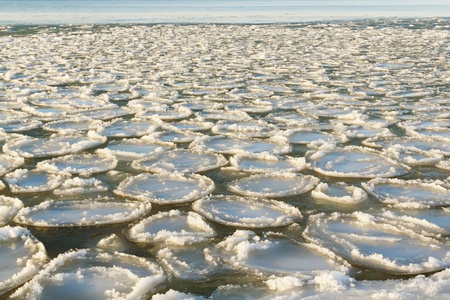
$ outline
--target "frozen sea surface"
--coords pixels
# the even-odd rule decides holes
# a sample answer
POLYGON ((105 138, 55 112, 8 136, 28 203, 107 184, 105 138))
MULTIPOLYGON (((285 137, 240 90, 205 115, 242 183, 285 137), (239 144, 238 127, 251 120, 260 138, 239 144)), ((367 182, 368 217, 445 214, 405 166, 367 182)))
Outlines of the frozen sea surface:
MULTIPOLYGON (((449 228, 450 148, 449 133, 450 113, 450 19, 405 19, 267 24, 246 24, 62 25, 0 25, 0 256, 1 297, 43 298, 73 291, 84 297, 137 298, 222 299, 362 298, 367 295, 399 299, 448 298, 450 251, 449 228)), ((10 9, 0 0, 2 18, 10 9)), ((188 9, 200 8, 206 2, 200 1, 188 9)), ((100 2, 81 1, 91 8, 100 2)), ((226 5, 215 2, 219 14, 226 5)), ((266 1, 261 13, 273 7, 266 1)), ((418 2, 412 2, 410 8, 418 8, 418 2)))

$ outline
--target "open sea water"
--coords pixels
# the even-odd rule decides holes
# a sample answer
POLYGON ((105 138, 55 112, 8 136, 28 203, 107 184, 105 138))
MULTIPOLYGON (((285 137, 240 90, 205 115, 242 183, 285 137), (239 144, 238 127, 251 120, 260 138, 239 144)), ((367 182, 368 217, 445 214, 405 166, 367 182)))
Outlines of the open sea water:
POLYGON ((296 1, 55 1, 0 1, 0 299, 126 299, 362 299, 450 299, 450 4, 446 1, 296 1))

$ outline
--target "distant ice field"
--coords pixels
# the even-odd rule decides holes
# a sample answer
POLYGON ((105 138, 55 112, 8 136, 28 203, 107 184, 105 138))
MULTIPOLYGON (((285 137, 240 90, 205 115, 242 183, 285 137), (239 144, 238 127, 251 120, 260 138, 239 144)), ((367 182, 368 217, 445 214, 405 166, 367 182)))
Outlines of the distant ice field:
MULTIPOLYGON (((450 19, 397 19, 261 24, 192 24, 0 25, 0 298, 44 299, 66 294, 74 298, 147 299, 361 299, 365 297, 399 299, 450 299, 450 59, 450 19)), ((236 2, 216 3, 217 11, 236 2)), ((80 1, 90 8, 101 2, 80 1)), ((206 3, 199 0, 191 9, 206 3)), ((333 1, 318 1, 325 6, 333 1)), ((348 6, 354 2, 338 1, 348 6)))

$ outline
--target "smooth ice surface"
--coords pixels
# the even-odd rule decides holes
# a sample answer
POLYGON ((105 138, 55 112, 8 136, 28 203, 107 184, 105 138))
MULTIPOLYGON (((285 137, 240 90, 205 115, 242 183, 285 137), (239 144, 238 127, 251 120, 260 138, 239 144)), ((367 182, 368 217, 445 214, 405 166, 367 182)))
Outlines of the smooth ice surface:
POLYGON ((431 237, 426 231, 416 232, 409 227, 409 223, 401 220, 391 224, 382 217, 359 212, 348 215, 335 213, 329 216, 321 214, 310 217, 309 223, 303 234, 308 240, 328 249, 352 263, 396 274, 416 274, 441 270, 450 266, 450 254, 448 242, 442 242, 431 237))
POLYGON ((22 208, 13 220, 20 224, 42 227, 66 227, 89 226, 112 224, 133 221, 141 218, 147 214, 151 208, 150 203, 142 202, 125 202, 111 201, 108 199, 86 199, 88 200, 74 201, 67 200, 63 201, 58 201, 48 200, 34 206, 22 208))
POLYGON ((270 173, 266 174, 259 174, 236 180, 229 183, 227 187, 230 191, 247 196, 258 197, 284 197, 303 194, 312 190, 320 182, 319 178, 309 175, 303 175, 292 173, 270 173))
POLYGON ((182 247, 168 247, 160 249, 155 253, 158 260, 171 275, 179 279, 186 280, 192 282, 206 282, 215 280, 220 275, 225 274, 230 271, 216 259, 218 258, 213 256, 209 247, 207 247, 203 244, 195 244, 182 247))
POLYGON ((337 177, 372 178, 379 177, 392 177, 402 175, 409 171, 408 167, 388 158, 382 156, 377 152, 368 149, 356 147, 347 147, 342 149, 325 150, 321 150, 314 152, 310 152, 307 156, 307 161, 311 163, 311 168, 317 172, 328 176, 337 177))
POLYGON ((99 134, 109 137, 138 137, 146 135, 152 133, 156 129, 156 125, 154 125, 150 122, 143 120, 139 120, 141 119, 127 121, 122 119, 118 119, 107 123, 103 125, 105 126, 100 130, 99 129, 99 134))
POLYGON ((290 146, 285 143, 272 142, 269 140, 243 139, 239 139, 222 136, 215 136, 211 137, 199 138, 189 145, 194 149, 198 148, 198 149, 210 151, 225 154, 255 153, 285 154, 290 152, 291 150, 290 146))
POLYGON ((133 160, 145 157, 152 154, 156 152, 165 151, 171 149, 174 145, 171 143, 160 142, 144 137, 140 139, 124 139, 116 141, 110 141, 106 148, 100 149, 97 151, 107 153, 105 154, 111 153, 121 160, 133 160))
POLYGON ((183 149, 179 149, 175 150, 169 151, 154 154, 132 163, 133 168, 149 172, 159 173, 160 172, 172 172, 195 173, 211 170, 222 166, 228 164, 228 161, 222 155, 213 153, 191 151, 183 149))
POLYGON ((333 256, 328 256, 325 252, 319 253, 316 248, 304 243, 299 243, 282 236, 278 235, 269 236, 261 238, 251 231, 246 231, 238 230, 232 235, 220 242, 217 247, 222 250, 224 257, 228 264, 235 268, 242 270, 249 271, 253 273, 270 275, 274 274, 281 275, 291 275, 299 277, 306 277, 317 272, 326 270, 329 271, 342 269, 343 265, 333 260, 333 256))
POLYGON ((30 279, 32 277, 39 271, 47 260, 46 252, 43 244, 36 239, 26 228, 20 227, 15 227, 5 226, 0 228, 0 295, 30 279))
POLYGON ((305 158, 301 157, 294 157, 286 156, 282 157, 273 155, 265 154, 237 154, 230 158, 230 164, 235 168, 241 171, 255 173, 280 172, 298 172, 302 170, 306 167, 306 163, 305 158))
POLYGON ((60 172, 74 174, 79 174, 86 175, 96 173, 106 172, 113 169, 117 166, 118 160, 113 156, 104 155, 100 154, 73 154, 69 155, 63 156, 49 160, 42 161, 37 164, 37 168, 49 172, 60 172))
POLYGON ((94 132, 90 131, 87 135, 53 135, 47 138, 37 138, 25 137, 8 141, 3 147, 3 151, 8 154, 19 156, 26 158, 42 158, 46 157, 59 156, 84 150, 98 146, 102 144, 106 141, 106 137, 102 137, 94 132))
POLYGON ((5 179, 12 193, 26 193, 45 192, 53 190, 61 185, 66 177, 66 174, 50 174, 38 169, 30 171, 27 169, 17 169, 12 172, 5 175, 5 179))
POLYGON ((143 258, 127 254, 116 252, 112 254, 105 252, 82 249, 61 254, 52 260, 41 272, 12 295, 12 299, 52 299, 67 295, 74 299, 144 299, 157 291, 166 278, 161 268, 155 264, 143 258))
POLYGON ((158 213, 147 218, 132 226, 128 232, 128 238, 132 241, 142 243, 164 243, 173 244, 181 246, 188 244, 197 243, 215 235, 215 231, 205 222, 199 214, 193 212, 183 213, 178 210, 170 210, 172 211, 158 213))
POLYGON ((24 158, 15 156, 11 156, 6 154, 0 154, 0 176, 1 176, 19 167, 24 164, 24 158))
POLYGON ((173 204, 178 203, 191 202, 209 194, 213 191, 215 186, 213 181, 205 176, 197 175, 183 175, 178 173, 155 175, 143 173, 136 176, 128 178, 122 181, 114 192, 125 197, 129 197, 158 204, 173 204))
POLYGON ((193 203, 193 209, 208 219, 228 226, 256 228, 275 227, 288 225, 302 218, 301 212, 295 207, 282 202, 270 200, 264 200, 256 198, 251 198, 236 196, 215 195, 207 198, 201 199, 193 203))
POLYGON ((374 179, 362 185, 365 190, 377 198, 381 202, 385 204, 392 204, 396 206, 409 207, 416 207, 445 206, 450 204, 450 190, 445 186, 443 182, 438 181, 434 182, 427 181, 413 180, 387 179, 374 179))
POLYGON ((353 186, 347 185, 343 182, 339 182, 339 183, 331 185, 324 183, 320 183, 311 193, 313 198, 324 200, 331 201, 343 204, 353 204, 361 202, 367 199, 367 193, 363 189, 353 186))

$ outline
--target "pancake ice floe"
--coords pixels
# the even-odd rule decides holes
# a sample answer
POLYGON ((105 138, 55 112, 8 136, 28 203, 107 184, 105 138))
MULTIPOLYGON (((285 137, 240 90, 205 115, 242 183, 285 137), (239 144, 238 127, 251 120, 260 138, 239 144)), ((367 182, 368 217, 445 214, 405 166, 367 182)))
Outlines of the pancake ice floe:
POLYGON ((42 158, 60 156, 96 147, 106 142, 106 137, 101 136, 91 130, 86 134, 82 135, 76 134, 64 135, 54 134, 46 138, 40 138, 24 137, 7 141, 3 146, 3 151, 8 154, 28 158, 42 158))
POLYGON ((98 173, 106 172, 113 169, 117 166, 118 160, 114 156, 110 155, 106 155, 101 153, 97 153, 93 154, 81 153, 83 154, 73 154, 47 160, 37 163, 37 169, 43 170, 47 172, 56 173, 60 172, 65 173, 87 175, 91 174, 98 173))
POLYGON ((108 198, 96 198, 94 199, 57 201, 51 200, 44 201, 37 205, 23 208, 18 212, 14 219, 15 223, 40 227, 67 227, 94 226, 121 223, 133 221, 142 218, 150 212, 151 204, 147 202, 129 201, 114 201, 108 198))
POLYGON ((155 243, 159 244, 163 243, 181 246, 189 244, 202 242, 209 238, 215 236, 215 232, 203 219, 200 215, 194 212, 185 213, 178 210, 173 210, 165 212, 160 212, 145 219, 140 221, 129 229, 127 237, 132 241, 140 243, 155 243))
POLYGON ((41 170, 36 169, 31 171, 27 169, 17 169, 12 172, 5 175, 5 179, 12 193, 29 193, 44 192, 51 191, 60 186, 64 181, 67 176, 66 174, 50 174, 41 170))
POLYGON ((77 299, 146 299, 163 288, 166 278, 162 269, 154 263, 146 259, 132 255, 118 252, 112 253, 82 249, 60 254, 55 258, 36 276, 22 287, 15 291, 11 298, 16 299, 51 299, 58 298, 62 295, 68 295, 77 299))
POLYGON ((333 177, 370 178, 381 177, 393 177, 405 174, 409 171, 409 167, 394 160, 383 156, 379 152, 363 147, 349 146, 344 148, 339 148, 327 149, 315 151, 311 151, 306 154, 307 161, 310 165, 311 169, 321 174, 333 177))
POLYGON ((359 203, 366 200, 368 195, 363 189, 354 186, 348 185, 343 182, 339 182, 335 184, 328 184, 321 182, 311 193, 313 198, 322 200, 331 201, 342 204, 354 204, 359 203))
POLYGON ((227 184, 227 189, 235 193, 252 197, 263 197, 274 198, 298 195, 308 192, 315 188, 320 181, 318 178, 310 175, 304 175, 292 173, 284 173, 280 172, 278 173, 272 172, 274 173, 262 174, 257 174, 244 178, 235 180, 227 184))
POLYGON ((310 217, 307 227, 303 234, 307 240, 332 251, 353 264, 394 274, 407 275, 439 271, 450 266, 450 253, 448 243, 437 240, 425 232, 417 232, 410 228, 410 224, 399 219, 393 225, 391 219, 360 212, 350 214, 334 213, 328 216, 322 213, 310 217))
POLYGON ((178 149, 174 150, 156 153, 139 160, 137 160, 132 163, 132 167, 136 169, 154 173, 165 172, 197 173, 215 169, 228 164, 228 160, 219 154, 195 151, 193 150, 178 149))
POLYGON ((399 207, 406 207, 417 208, 424 207, 447 206, 450 204, 450 191, 446 185, 441 181, 410 180, 392 179, 386 179, 376 178, 366 183, 362 183, 363 188, 381 202, 385 204, 390 204, 399 207))
POLYGON ((228 195, 214 195, 198 200, 193 203, 193 209, 206 218, 210 220, 227 226, 231 226, 253 228, 262 228, 286 226, 301 219, 302 217, 301 212, 296 208, 283 202, 279 201, 261 199, 228 195))
POLYGON ((230 163, 232 167, 240 171, 255 173, 285 172, 291 173, 296 172, 303 170, 306 166, 306 162, 304 157, 279 156, 263 153, 259 154, 237 154, 230 158, 230 163))
POLYGON ((122 181, 114 192, 121 196, 134 198, 143 201, 147 201, 158 204, 174 204, 194 201, 209 194, 214 190, 215 186, 212 180, 205 176, 195 174, 191 175, 183 175, 179 173, 171 173, 153 174, 144 173, 131 177, 129 177, 122 181))
POLYGON ((17 287, 37 274, 42 267, 47 261, 47 257, 44 245, 40 242, 30 233, 28 229, 21 227, 16 227, 4 226, 0 228, 0 268, 2 271, 0 275, 0 296, 15 287, 17 287))

